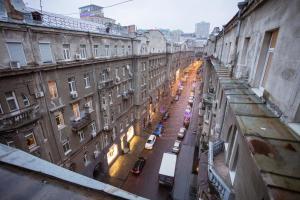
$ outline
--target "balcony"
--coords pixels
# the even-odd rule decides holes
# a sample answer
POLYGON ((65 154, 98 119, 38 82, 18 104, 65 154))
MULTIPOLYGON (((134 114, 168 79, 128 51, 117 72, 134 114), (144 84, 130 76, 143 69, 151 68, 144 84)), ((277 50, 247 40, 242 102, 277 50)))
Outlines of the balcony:
POLYGON ((111 131, 112 130, 112 126, 108 124, 106 124, 103 126, 103 130, 106 131, 111 131))
POLYGON ((209 147, 209 163, 208 174, 209 180, 212 185, 222 200, 230 200, 234 199, 234 194, 231 188, 231 184, 228 178, 229 169, 228 168, 225 164, 224 159, 225 159, 224 154, 224 142, 221 140, 217 140, 214 142, 210 142, 209 147))
POLYGON ((113 79, 109 79, 104 81, 99 81, 98 84, 98 88, 99 90, 106 89, 110 88, 114 86, 114 82, 113 79))
POLYGON ((34 122, 38 120, 41 116, 39 109, 39 105, 33 105, 31 106, 5 115, 0 118, 0 132, 3 132, 12 130, 17 129, 21 127, 34 122))
POLYGON ((80 119, 72 120, 71 122, 72 130, 74 131, 78 131, 82 129, 91 123, 92 120, 91 117, 90 113, 88 113, 84 112, 82 117, 80 119))

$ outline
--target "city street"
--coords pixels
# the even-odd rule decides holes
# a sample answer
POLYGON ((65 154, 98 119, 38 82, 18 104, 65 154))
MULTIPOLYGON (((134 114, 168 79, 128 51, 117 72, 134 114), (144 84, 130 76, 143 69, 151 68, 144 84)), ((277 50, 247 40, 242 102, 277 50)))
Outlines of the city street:
MULTIPOLYGON (((163 153, 166 152, 171 152, 175 140, 176 140, 178 131, 183 125, 183 118, 184 112, 187 106, 187 102, 192 86, 192 80, 194 80, 195 74, 195 70, 190 75, 187 82, 184 85, 184 89, 178 101, 171 104, 169 111, 170 113, 170 117, 165 123, 164 121, 165 130, 162 137, 158 138, 152 150, 148 150, 144 149, 141 154, 141 156, 145 157, 147 161, 142 173, 138 176, 133 175, 130 173, 121 188, 125 190, 150 199, 168 199, 170 194, 175 192, 171 189, 158 185, 158 174, 163 153)), ((192 134, 193 127, 195 127, 195 122, 194 118, 197 118, 194 108, 190 126, 182 143, 181 151, 179 154, 176 169, 176 174, 175 181, 174 190, 176 186, 183 191, 187 188, 182 188, 182 184, 189 183, 188 176, 181 177, 185 170, 190 174, 192 166, 193 156, 187 148, 192 149, 192 153, 194 152, 192 147, 193 147, 195 140, 195 134, 192 134), (181 173, 178 169, 183 170, 181 173), (182 178, 186 180, 179 180, 182 178)), ((198 100, 195 104, 193 105, 198 105, 198 100)))

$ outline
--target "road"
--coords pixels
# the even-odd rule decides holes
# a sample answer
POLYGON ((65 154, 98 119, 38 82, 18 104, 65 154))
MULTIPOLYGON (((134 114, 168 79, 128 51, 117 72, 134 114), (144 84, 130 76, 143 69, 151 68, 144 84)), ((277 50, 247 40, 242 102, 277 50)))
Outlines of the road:
MULTIPOLYGON (((192 80, 194 80, 195 75, 195 71, 192 72, 194 73, 190 73, 187 83, 184 85, 184 89, 178 101, 172 104, 171 105, 169 110, 170 114, 170 118, 164 123, 165 128, 164 133, 161 137, 158 138, 152 150, 143 150, 141 154, 147 159, 146 164, 141 174, 137 176, 130 174, 122 185, 122 189, 130 192, 153 200, 168 199, 172 191, 168 188, 158 185, 158 173, 163 153, 166 152, 171 152, 174 142, 177 138, 177 133, 183 124, 183 115, 186 108, 188 99, 192 86, 192 80)), ((180 173, 177 169, 179 168, 184 170, 185 166, 190 167, 192 162, 187 163, 185 155, 180 156, 185 152, 179 152, 178 160, 177 165, 181 165, 176 167, 176 174, 180 173)), ((187 145, 191 146, 195 140, 195 135, 192 134, 192 130, 189 129, 183 141, 183 145, 187 145)), ((192 118, 198 118, 194 111, 192 118)), ((181 182, 180 178, 175 180, 177 182, 181 182)), ((190 127, 196 127, 192 123, 190 127)), ((192 155, 189 155, 191 158, 192 160, 192 155)), ((184 187, 182 190, 186 190, 184 187)), ((186 179, 188 177, 183 177, 186 179)))

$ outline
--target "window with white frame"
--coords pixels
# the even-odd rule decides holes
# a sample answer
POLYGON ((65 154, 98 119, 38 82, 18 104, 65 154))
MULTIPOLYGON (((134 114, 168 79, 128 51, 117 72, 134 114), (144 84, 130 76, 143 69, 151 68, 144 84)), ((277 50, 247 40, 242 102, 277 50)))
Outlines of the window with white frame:
POLYGON ((100 149, 100 145, 98 141, 95 145, 95 148, 94 155, 96 159, 99 155, 101 150, 100 149))
POLYGON ((65 155, 69 154, 71 151, 69 140, 70 139, 66 139, 62 144, 64 152, 65 155))
POLYGON ((85 73, 84 76, 84 82, 85 88, 90 88, 91 87, 90 82, 90 74, 89 73, 85 73))
POLYGON ((112 104, 113 104, 112 93, 113 92, 109 92, 109 103, 112 104))
POLYGON ((118 49, 116 48, 118 48, 116 44, 114 47, 114 55, 117 56, 118 54, 118 49))
POLYGON ((94 57, 97 58, 101 57, 100 56, 99 49, 99 45, 94 45, 93 48, 94 57))
POLYGON ((0 114, 3 114, 4 112, 2 108, 2 105, 0 103, 0 114))
POLYGON ((109 124, 109 119, 107 115, 104 115, 103 120, 104 122, 104 126, 108 126, 109 124))
POLYGON ((116 128, 114 126, 112 132, 112 136, 113 142, 116 138, 116 128))
POLYGON ((121 104, 118 104, 118 112, 121 113, 121 104))
POLYGON ((96 125, 95 122, 93 122, 89 125, 91 126, 92 133, 97 133, 96 125))
POLYGON ((93 109, 93 97, 91 96, 87 97, 86 98, 86 102, 85 107, 87 107, 91 112, 93 109))
POLYGON ((130 126, 129 125, 129 118, 127 117, 125 121, 126 123, 126 127, 130 126))
POLYGON ((103 98, 102 96, 102 106, 106 106, 107 104, 105 95, 103 98))
POLYGON ((78 131, 79 139, 80 137, 80 142, 82 142, 85 138, 85 136, 83 130, 79 130, 81 131, 78 131))
POLYGON ((64 126, 65 128, 64 121, 64 120, 62 112, 58 111, 60 112, 56 112, 55 114, 55 118, 58 129, 59 130, 63 128, 64 126))
POLYGON ((9 53, 10 59, 11 61, 15 61, 19 62, 21 66, 23 66, 27 64, 27 63, 24 51, 23 46, 21 42, 8 42, 7 45, 9 53))
POLYGON ((14 91, 8 91, 10 92, 6 92, 5 95, 8 106, 11 112, 19 110, 19 106, 15 95, 14 91))
POLYGON ((68 78, 68 81, 69 89, 71 93, 76 92, 76 90, 75 77, 72 77, 68 78))
POLYGON ((25 135, 26 143, 27 146, 29 150, 30 150, 37 146, 36 140, 33 132, 31 132, 25 135))
POLYGON ((80 113, 79 104, 78 103, 74 103, 73 105, 72 103, 72 110, 74 115, 74 119, 77 120, 79 120, 81 116, 80 117, 80 113))
POLYGON ((116 68, 115 69, 116 78, 119 78, 119 70, 120 69, 116 68))
POLYGON ((123 124, 124 123, 120 122, 120 133, 124 132, 123 131, 123 124))
POLYGON ((80 45, 80 53, 81 59, 86 59, 87 58, 86 45, 80 45))
POLYGON ((50 98, 53 99, 58 97, 58 95, 56 83, 55 81, 48 81, 48 87, 50 94, 50 98))
POLYGON ((129 44, 128 49, 127 55, 131 55, 131 46, 129 44))
POLYGON ((126 67, 124 66, 122 67, 123 75, 124 77, 126 74, 126 67))
POLYGON ((131 121, 132 123, 134 120, 134 115, 133 111, 130 115, 131 121))
POLYGON ((107 57, 109 56, 109 45, 105 45, 104 52, 104 56, 107 57))
POLYGON ((50 43, 39 43, 39 47, 40 51, 41 61, 44 63, 53 63, 53 59, 50 43))
POLYGON ((88 157, 88 153, 87 151, 84 155, 84 159, 83 157, 84 161, 84 165, 87 166, 90 162, 88 157))
POLYGON ((122 56, 126 55, 125 54, 125 46, 123 44, 122 49, 122 56))
POLYGON ((28 97, 24 94, 20 95, 22 96, 24 106, 26 107, 30 106, 30 102, 28 97))
POLYGON ((117 85, 116 90, 117 95, 119 96, 120 94, 120 90, 119 85, 117 85))
POLYGON ((63 44, 63 56, 64 60, 69 61, 67 60, 71 60, 70 45, 71 44, 63 44))

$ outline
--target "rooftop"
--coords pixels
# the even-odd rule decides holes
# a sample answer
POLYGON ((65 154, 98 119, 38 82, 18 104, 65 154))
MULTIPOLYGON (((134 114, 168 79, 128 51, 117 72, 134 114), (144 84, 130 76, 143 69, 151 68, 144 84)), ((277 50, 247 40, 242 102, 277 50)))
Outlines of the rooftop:
POLYGON ((98 181, 68 170, 44 160, 22 151, 2 144, 0 144, 0 173, 2 178, 0 180, 0 187, 1 199, 79 199, 102 199, 106 200, 115 199, 124 199, 141 200, 146 198, 138 196, 115 187, 98 181))

